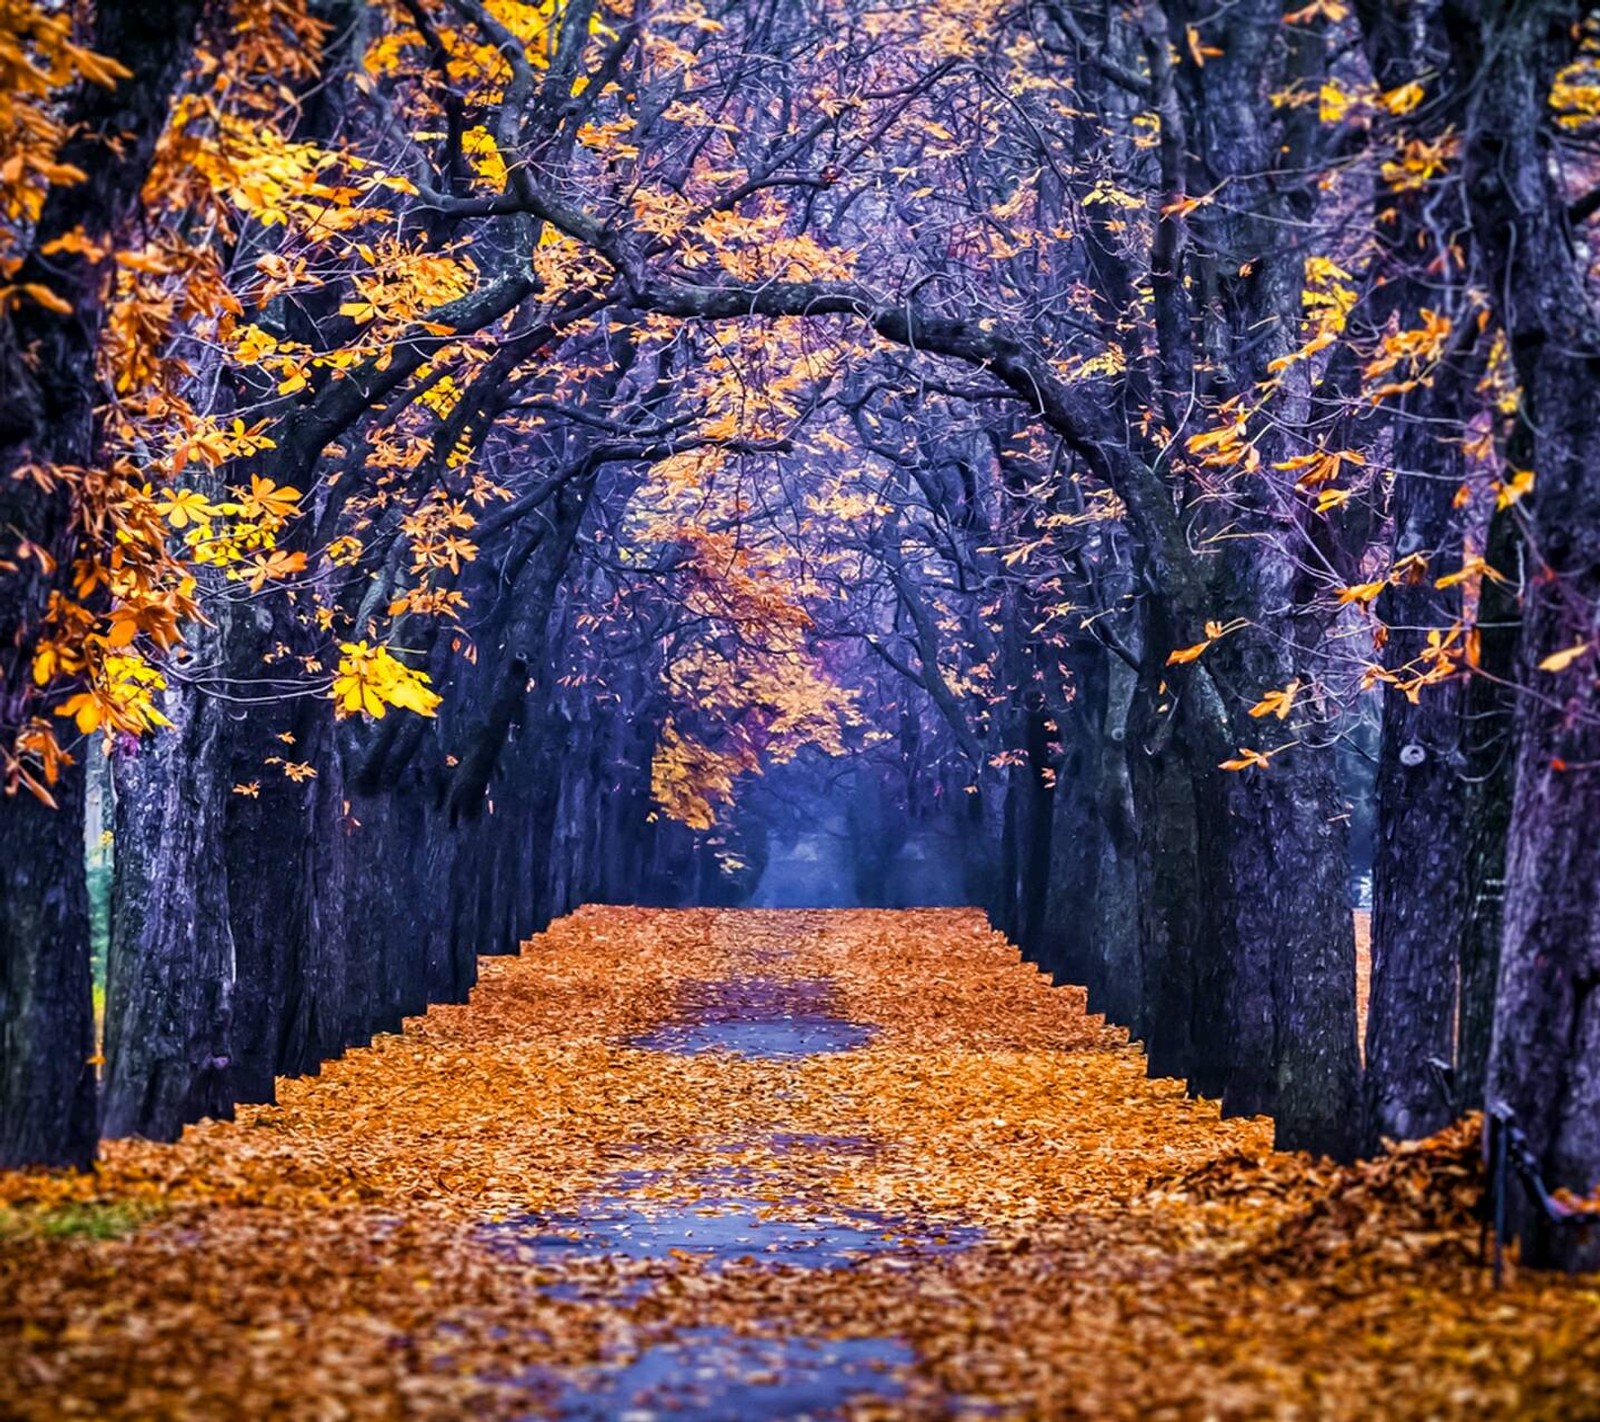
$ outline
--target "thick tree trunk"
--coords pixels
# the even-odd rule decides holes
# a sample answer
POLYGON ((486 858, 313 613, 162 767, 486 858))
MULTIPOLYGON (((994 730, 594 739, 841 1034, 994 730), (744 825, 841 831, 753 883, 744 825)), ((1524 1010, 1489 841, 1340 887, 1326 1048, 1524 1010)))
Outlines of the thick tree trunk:
MULTIPOLYGON (((1423 689, 1418 703, 1387 689, 1377 788, 1378 819, 1374 864, 1373 970, 1364 1095, 1367 1149, 1376 1149, 1383 1138, 1408 1139, 1430 1134, 1483 1101, 1499 957, 1504 867, 1515 749, 1511 697, 1518 611, 1513 594, 1487 579, 1478 600, 1479 669, 1465 679, 1423 689)), ((1424 586, 1392 589, 1380 606, 1390 627, 1389 663, 1401 667, 1422 651, 1428 628, 1445 620, 1424 586)), ((1486 552, 1491 568, 1516 567, 1509 518, 1497 515, 1486 552)), ((1424 497, 1441 504, 1456 484, 1423 476, 1424 497)), ((1423 511, 1438 547, 1446 541, 1446 516, 1423 511)), ((1450 569, 1448 555, 1432 563, 1429 578, 1450 569)), ((1447 451, 1434 457, 1448 468, 1453 458, 1447 451)))
MULTIPOLYGON (((1196 982, 1227 981, 1225 1110, 1275 1116, 1279 1145, 1348 1157, 1356 1146, 1359 1105, 1354 958, 1343 806, 1331 749, 1315 735, 1274 734, 1246 712, 1265 692, 1316 682, 1323 628, 1309 607, 1315 593, 1294 552, 1306 530, 1286 526, 1286 501, 1267 476, 1242 477, 1230 486, 1225 542, 1186 578, 1167 579, 1173 629, 1189 641, 1209 618, 1242 624, 1192 667, 1174 669, 1170 677, 1193 781, 1205 913, 1213 930, 1195 966, 1196 982), (1283 751, 1267 767, 1227 773, 1216 768, 1246 746, 1283 751)), ((1249 0, 1214 14, 1171 0, 1165 7, 1171 36, 1196 23, 1219 52, 1213 60, 1172 71, 1189 152, 1183 187, 1192 194, 1228 188, 1229 201, 1190 214, 1186 284, 1163 281, 1162 300, 1187 305, 1193 341, 1163 336, 1162 350, 1202 349, 1212 355, 1199 372, 1205 395, 1220 402, 1273 383, 1272 427, 1258 432, 1257 448, 1268 468, 1300 449, 1320 415, 1306 365, 1292 358, 1300 344, 1305 262, 1318 197, 1312 180, 1327 136, 1306 108, 1265 102, 1275 88, 1312 90, 1323 78, 1328 48, 1317 23, 1287 25, 1275 0, 1249 0)), ((1196 371, 1163 371, 1158 389, 1181 391, 1196 371)), ((1205 1036, 1216 1036, 1215 1018, 1205 1020, 1205 1036)))
MULTIPOLYGON (((1227 1113, 1273 1115, 1280 1148, 1309 1150, 1344 1159, 1354 1154, 1359 1140, 1360 1067, 1356 1037, 1354 928, 1350 908, 1346 819, 1333 746, 1305 744, 1287 748, 1264 769, 1222 770, 1219 765, 1260 729, 1246 714, 1231 715, 1217 688, 1219 674, 1231 685, 1264 690, 1309 678, 1307 653, 1280 639, 1259 639, 1247 631, 1212 652, 1207 668, 1195 670, 1183 691, 1183 738, 1193 777, 1202 882, 1214 936, 1196 967, 1197 982, 1217 974, 1225 980, 1227 1063, 1222 1102, 1227 1113)), ((1248 591, 1228 606, 1272 607, 1295 602, 1292 571, 1260 547, 1250 550, 1248 591)))
MULTIPOLYGON (((1548 1184, 1586 1196, 1600 1189, 1600 874, 1596 874, 1595 827, 1600 820, 1600 727, 1592 652, 1562 671, 1541 672, 1538 663, 1554 653, 1600 639, 1600 436, 1593 419, 1600 392, 1600 333, 1589 329, 1587 358, 1577 358, 1579 331, 1553 332, 1558 350, 1531 359, 1525 396, 1539 474, 1531 515, 1531 550, 1538 568, 1524 592, 1522 682, 1533 690, 1519 704, 1514 798, 1509 826, 1501 962, 1487 1093, 1491 1105, 1507 1105, 1542 1159, 1548 1184)), ((1547 1232, 1530 1211, 1521 1220, 1526 1259, 1600 1267, 1600 1239, 1547 1232)))
MULTIPOLYGON (((1414 704, 1395 692, 1386 695, 1377 791, 1378 819, 1374 865, 1373 954, 1364 1087, 1367 1149, 1376 1149, 1383 1139, 1406 1140, 1426 1136, 1448 1124, 1456 1113, 1454 1082, 1460 949, 1467 926, 1471 887, 1462 876, 1470 806, 1463 782, 1459 738, 1464 687, 1454 682, 1427 690, 1428 705, 1414 704)), ((1390 634, 1415 646, 1421 636, 1398 629, 1390 634)))
POLYGON ((442 955, 450 933, 450 897, 447 891, 455 858, 465 851, 462 840, 427 788, 408 788, 389 799, 379 817, 378 837, 365 842, 364 855, 379 865, 374 880, 386 898, 377 917, 385 985, 383 1030, 398 1031, 403 1018, 424 1013, 429 1002, 429 964, 442 955))
MULTIPOLYGON (((1516 751, 1514 687, 1521 612, 1513 587, 1486 579, 1480 591, 1478 621, 1481 637, 1481 673, 1468 683, 1464 719, 1467 773, 1475 788, 1474 823, 1460 877, 1469 888, 1468 920, 1462 946, 1457 1068, 1458 1104, 1462 1110, 1480 1109, 1485 1102, 1502 941, 1506 861, 1515 776, 1516 751)), ((1517 567, 1520 552, 1510 512, 1495 516, 1486 547, 1487 562, 1498 570, 1517 567)))
POLYGON ((1035 952, 1057 980, 1087 986, 1090 1007, 1142 1038, 1147 1030, 1139 943, 1135 832, 1128 769, 1124 753, 1131 674, 1098 643, 1074 649, 1072 659, 1073 703, 1061 720, 1064 749, 1052 797, 1046 898, 1035 952))
MULTIPOLYGON (((235 1081, 241 1101, 274 1101, 276 1075, 306 1075, 343 1050, 345 1031, 343 1000, 345 941, 337 929, 343 921, 342 778, 334 751, 331 702, 299 700, 254 708, 249 718, 233 727, 230 783, 255 786, 258 793, 229 796, 225 837, 231 921, 237 960, 235 1081), (317 775, 301 782, 290 777, 273 758, 311 766, 317 775)), ((235 647, 236 656, 248 658, 248 651, 235 647)), ((250 661, 236 662, 244 675, 250 661)))
POLYGON ((137 1136, 174 1141, 190 1121, 232 1115, 232 1017, 235 966, 222 838, 229 784, 218 741, 227 729, 221 704, 186 686, 167 696, 165 707, 172 729, 120 749, 114 758, 116 861, 106 1003, 106 1069, 101 1131, 107 1137, 137 1136))
MULTIPOLYGON (((1227 964, 1211 934, 1218 884, 1205 882, 1199 857, 1200 834, 1191 765, 1173 724, 1170 703, 1156 703, 1152 668, 1134 698, 1127 724, 1127 753, 1136 837, 1136 876, 1141 954, 1141 1027, 1152 1074, 1187 1079, 1198 1094, 1221 1096, 1227 1057, 1227 1038, 1222 1006, 1227 964), (1214 1013, 1196 1033, 1203 978, 1218 990, 1210 997, 1214 1013)), ((1165 645, 1164 641, 1147 636, 1147 646, 1165 645)))
POLYGON ((1074 665, 1075 703, 1061 731, 1064 750, 1053 795, 1045 909, 1032 942, 1022 944, 1058 981, 1087 986, 1094 1011, 1103 971, 1097 929, 1100 919, 1100 875, 1104 834, 1100 821, 1100 777, 1104 728, 1105 679, 1103 650, 1087 649, 1074 665))
POLYGON ((0 1048, 0 1169, 44 1164, 88 1167, 95 1154, 96 1079, 91 998, 88 902, 84 875, 83 774, 76 768, 55 785, 56 809, 49 808, 26 792, 0 802, 0 1048))
POLYGON ((1126 754, 1127 717, 1134 678, 1131 671, 1108 657, 1105 703, 1102 708, 1098 744, 1096 838, 1089 848, 1098 858, 1093 907, 1094 956, 1103 975, 1103 1008, 1114 1021, 1125 1023, 1141 1039, 1147 1032, 1146 993, 1138 932, 1136 841, 1131 782, 1126 754))
MULTIPOLYGON (((1548 1186, 1588 1195, 1600 1188, 1600 875, 1595 874, 1594 827, 1600 820, 1600 719, 1597 713, 1595 647, 1600 640, 1600 433, 1593 416, 1600 399, 1600 317, 1590 301, 1586 249, 1574 250, 1557 169, 1549 153, 1546 105, 1553 77, 1575 50, 1571 6, 1547 0, 1518 7, 1460 7, 1454 17, 1457 65, 1473 84, 1466 134, 1466 165, 1477 240, 1490 257, 1493 293, 1522 385, 1522 421, 1537 483, 1525 504, 1526 556, 1515 793, 1509 830, 1501 966, 1487 1091, 1489 1106, 1509 1109, 1539 1157, 1548 1186), (1573 656, 1542 671, 1539 663, 1568 650, 1573 656)), ((1600 1238, 1554 1232, 1519 1194, 1512 1214, 1528 1262, 1600 1266, 1600 1238)))
POLYGON ((1016 931, 1014 940, 1026 951, 1034 951, 1043 930, 1051 860, 1053 821, 1053 797, 1047 778, 1051 770, 1048 743, 1050 739, 1043 710, 1029 710, 1024 717, 1024 744, 1028 763, 1012 768, 1009 778, 1008 808, 1015 827, 1017 854, 1017 880, 1015 909, 1016 931))
POLYGON ((1342 1159, 1354 1155, 1359 1137, 1359 1062, 1355 1031, 1355 955, 1343 818, 1331 748, 1285 752, 1265 771, 1227 772, 1199 766, 1196 773, 1196 800, 1207 861, 1215 852, 1221 884, 1213 888, 1206 864, 1207 893, 1216 892, 1223 906, 1220 947, 1227 974, 1228 1071, 1222 1099, 1226 1113, 1273 1115, 1279 1148, 1309 1150, 1342 1159))
POLYGON ((346 943, 347 983, 343 1019, 343 1036, 346 1047, 365 1045, 375 1032, 399 1029, 397 998, 386 958, 403 953, 406 940, 392 942, 390 919, 397 896, 403 903, 406 889, 393 878, 386 836, 388 814, 401 798, 397 790, 367 798, 351 788, 344 831, 348 889, 340 931, 346 943))
MULTIPOLYGON (((191 51, 201 0, 177 0, 158 9, 138 0, 100 0, 92 47, 122 64, 132 76, 109 88, 85 83, 67 108, 69 138, 58 157, 86 174, 84 181, 52 188, 45 200, 30 255, 12 281, 42 284, 72 308, 63 316, 25 298, 0 320, 0 744, 7 752, 33 710, 30 669, 51 593, 69 590, 78 531, 72 495, 64 483, 49 491, 11 474, 22 464, 81 469, 93 465, 97 442, 94 409, 100 395, 95 360, 110 273, 81 252, 38 253, 69 232, 109 246, 131 218, 175 90, 191 51), (54 573, 45 576, 36 560, 11 558, 13 537, 24 537, 54 558, 54 573)), ((53 790, 58 809, 49 811, 24 788, 0 799, 0 1167, 33 1164, 85 1165, 94 1153, 93 1023, 83 842, 84 774, 75 765, 53 790)))
MULTIPOLYGON (((1501 694, 1491 681, 1477 676, 1423 689, 1415 699, 1385 688, 1376 796, 1372 991, 1364 1091, 1366 1147, 1432 1134, 1481 1097, 1487 1030, 1484 986, 1496 954, 1484 951, 1498 932, 1498 897, 1484 880, 1499 879, 1505 823, 1502 763, 1508 751, 1507 718, 1491 704, 1501 694)), ((1384 663, 1401 675, 1414 674, 1430 633, 1443 637, 1465 617, 1459 592, 1436 588, 1437 578, 1458 569, 1464 530, 1454 497, 1470 473, 1461 441, 1434 433, 1446 421, 1463 421, 1472 409, 1483 361, 1459 340, 1430 382, 1392 403, 1395 479, 1392 507, 1395 560, 1425 558, 1425 572, 1386 590, 1376 608, 1389 631, 1384 663)), ((1460 183, 1420 192, 1380 192, 1375 213, 1384 282, 1374 299, 1373 325, 1416 329, 1426 307, 1452 320, 1458 333, 1475 330, 1464 277, 1450 280, 1469 244, 1460 234, 1467 224, 1460 183), (1442 253, 1441 242, 1450 242, 1456 261, 1442 253)), ((1367 2, 1358 7, 1373 74, 1386 92, 1415 81, 1433 85, 1430 103, 1405 124, 1418 139, 1438 141, 1459 125, 1459 87, 1437 82, 1449 59, 1442 3, 1432 0, 1406 11, 1367 2)), ((1484 670, 1510 675, 1500 650, 1506 637, 1494 620, 1509 610, 1495 583, 1487 582, 1479 599, 1478 633, 1484 670)), ((1497 549, 1490 566, 1507 566, 1497 549)))
POLYGON ((1359 1141, 1359 1057, 1357 1044, 1354 924, 1350 908, 1346 828, 1331 749, 1308 750, 1302 761, 1283 756, 1268 781, 1271 793, 1237 797, 1260 812, 1256 818, 1238 817, 1251 832, 1235 844, 1233 875, 1251 888, 1247 911, 1235 926, 1248 942, 1269 937, 1275 1042, 1271 1105, 1278 1148, 1307 1150, 1346 1160, 1355 1154, 1359 1141))
MULTIPOLYGON (((1367 1149, 1376 1149, 1383 1139, 1405 1140, 1427 1136, 1447 1125, 1459 1111, 1455 1077, 1461 961, 1475 886, 1465 878, 1468 844, 1476 830, 1477 807, 1464 740, 1467 687, 1460 679, 1425 688, 1415 699, 1385 687, 1376 795, 1377 819, 1374 853, 1373 953, 1364 1092, 1367 1149)), ((1452 506, 1464 469, 1459 447, 1442 448, 1421 428, 1410 423, 1396 433, 1397 478, 1393 509, 1396 555, 1429 557, 1427 577, 1387 589, 1377 608, 1389 630, 1386 664, 1397 669, 1412 666, 1426 649, 1428 635, 1449 629, 1434 580, 1459 565, 1447 549, 1454 526, 1452 506)), ((1464 396, 1454 380, 1446 382, 1453 394, 1464 396)))

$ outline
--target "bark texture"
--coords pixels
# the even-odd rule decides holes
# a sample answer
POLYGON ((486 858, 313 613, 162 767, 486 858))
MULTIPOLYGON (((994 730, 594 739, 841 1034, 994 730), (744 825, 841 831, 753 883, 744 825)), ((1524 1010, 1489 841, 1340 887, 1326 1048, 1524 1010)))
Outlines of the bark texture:
MULTIPOLYGON (((1497 894, 1485 895, 1503 854, 1505 815, 1497 811, 1508 719, 1496 712, 1494 682, 1468 675, 1411 695, 1385 689, 1376 793, 1372 991, 1364 1088, 1366 1147, 1429 1135, 1480 1101, 1489 1025, 1483 1002, 1484 950, 1498 934, 1497 894)), ((1469 220, 1462 186, 1454 182, 1438 193, 1379 193, 1374 214, 1385 284, 1374 294, 1374 330, 1419 328, 1428 309, 1451 320, 1458 335, 1431 381, 1389 403, 1395 474, 1391 508, 1394 563, 1423 560, 1417 571, 1386 590, 1377 607, 1388 633, 1384 662, 1399 676, 1413 675, 1431 636, 1446 637, 1466 619, 1458 589, 1439 590, 1438 579, 1457 570, 1466 529, 1455 497, 1471 472, 1460 441, 1435 432, 1470 409, 1483 366, 1469 294, 1469 220), (1437 260, 1444 242, 1454 242, 1456 261, 1437 260)), ((1461 80, 1438 80, 1450 60, 1443 5, 1434 0, 1404 10, 1380 3, 1358 7, 1373 76, 1386 91, 1414 82, 1433 86, 1431 103, 1406 119, 1406 132, 1437 142, 1461 120, 1461 80)), ((1502 657, 1504 599, 1491 581, 1478 600, 1479 663, 1484 671, 1511 674, 1502 657)), ((1490 566, 1510 566, 1497 549, 1490 566)))
MULTIPOLYGON (((87 469, 96 455, 96 359, 109 272, 82 253, 39 254, 49 243, 75 230, 103 244, 131 220, 204 6, 199 0, 177 0, 160 8, 134 0, 105 0, 97 6, 93 47, 131 72, 113 88, 85 84, 69 105, 66 121, 73 132, 59 158, 87 174, 85 180, 47 194, 30 253, 14 281, 46 285, 72 309, 66 316, 22 300, 0 322, 0 529, 7 530, 0 548, 0 584, 0 741, 8 747, 32 711, 30 669, 51 592, 68 587, 77 536, 76 507, 67 482, 50 489, 11 475, 22 465, 87 469), (49 575, 34 558, 12 559, 11 530, 21 530, 54 559, 49 575)), ((68 768, 54 794, 59 808, 49 811, 24 790, 0 800, 0 1167, 40 1164, 86 1165, 95 1153, 95 1079, 83 836, 84 785, 81 764, 68 768)))
MULTIPOLYGON (((1594 829, 1600 814, 1600 717, 1596 716, 1595 669, 1587 655, 1561 670, 1541 671, 1539 663, 1554 653, 1600 637, 1600 477, 1600 322, 1589 298, 1585 258, 1575 249, 1563 193, 1551 158, 1546 101, 1554 75, 1574 50, 1571 6, 1546 2, 1453 10, 1457 66, 1477 75, 1467 125, 1468 182, 1477 235, 1489 253, 1496 299, 1522 386, 1524 437, 1537 477, 1525 514, 1528 577, 1524 588, 1520 678, 1530 691, 1519 701, 1514 796, 1509 830, 1501 966, 1488 1080, 1488 1103, 1509 1108, 1540 1158, 1548 1184, 1586 1195, 1600 1187, 1600 875, 1595 874, 1594 829)), ((1519 1195, 1513 1217, 1530 1262, 1600 1265, 1600 1240, 1550 1229, 1519 1195)))
POLYGON ((222 845, 228 783, 218 780, 223 763, 216 746, 226 731, 221 703, 185 687, 166 699, 171 730, 122 747, 114 760, 116 865, 107 976, 104 1091, 100 1134, 109 1138, 137 1135, 157 1140, 175 1140, 186 1124, 208 1116, 232 1116, 234 944, 228 917, 228 884, 222 845))

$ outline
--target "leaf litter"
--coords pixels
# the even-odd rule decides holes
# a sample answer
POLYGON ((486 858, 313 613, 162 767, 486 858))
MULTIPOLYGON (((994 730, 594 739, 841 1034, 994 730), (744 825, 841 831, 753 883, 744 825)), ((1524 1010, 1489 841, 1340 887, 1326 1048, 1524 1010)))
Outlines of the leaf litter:
POLYGON ((1053 986, 972 911, 671 911, 605 907, 580 910, 506 959, 488 959, 470 1005, 438 1007, 309 1078, 279 1083, 279 1102, 190 1128, 176 1146, 111 1142, 93 1174, 0 1174, 0 1415, 28 1419, 78 1416, 368 1418, 699 1416, 1318 1418, 1600 1415, 1600 1284, 1522 1272, 1494 1294, 1479 1263, 1478 1123, 1346 1168, 1272 1150, 1269 1122, 1221 1118, 1216 1105, 1147 1075, 1137 1044, 1087 1011, 1082 989, 1053 986), (779 1033, 706 1032, 743 1011, 779 1033))

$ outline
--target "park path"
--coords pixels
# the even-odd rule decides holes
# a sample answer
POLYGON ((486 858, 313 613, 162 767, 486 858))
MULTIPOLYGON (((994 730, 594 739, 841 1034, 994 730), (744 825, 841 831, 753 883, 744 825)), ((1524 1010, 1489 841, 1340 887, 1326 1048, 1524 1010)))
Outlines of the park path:
POLYGON ((488 960, 471 1005, 441 1008, 281 1091, 279 1104, 191 1129, 178 1146, 112 1145, 98 1175, 0 1178, 0 1417, 653 1418, 1571 1416, 1600 1416, 1600 1311, 1581 1283, 1524 1281, 1488 1302, 1473 1257, 1470 1131, 1353 1171, 1272 1153, 1267 1122, 1226 1120, 1170 1082, 1148 1080, 1138 1048, 1086 1011, 1081 990, 1053 987, 972 911, 788 912, 590 908, 556 924, 514 959, 488 960))

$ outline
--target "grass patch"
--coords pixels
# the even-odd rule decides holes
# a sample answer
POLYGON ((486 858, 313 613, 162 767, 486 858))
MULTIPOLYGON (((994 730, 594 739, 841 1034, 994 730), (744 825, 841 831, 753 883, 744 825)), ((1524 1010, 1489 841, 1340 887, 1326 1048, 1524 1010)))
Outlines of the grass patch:
POLYGON ((146 1204, 82 1202, 35 1209, 16 1209, 0 1206, 0 1241, 23 1238, 61 1239, 82 1238, 106 1240, 123 1238, 137 1230, 156 1211, 146 1204))

